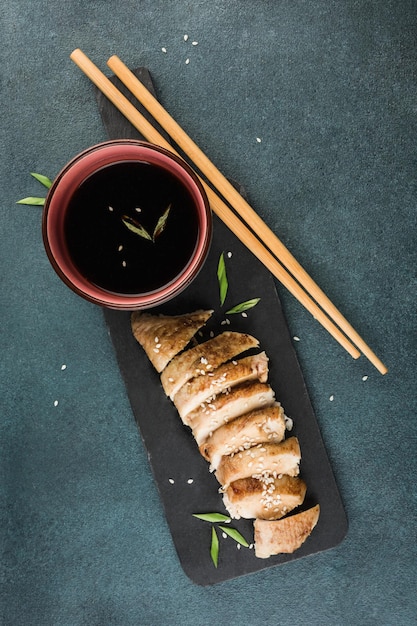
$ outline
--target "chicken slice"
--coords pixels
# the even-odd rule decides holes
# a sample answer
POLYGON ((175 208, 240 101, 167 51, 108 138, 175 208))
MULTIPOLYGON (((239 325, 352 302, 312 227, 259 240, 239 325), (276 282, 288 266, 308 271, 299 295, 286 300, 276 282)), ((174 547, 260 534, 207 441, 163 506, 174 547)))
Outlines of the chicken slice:
POLYGON ((310 535, 318 521, 320 512, 320 506, 316 505, 308 510, 280 520, 270 521, 260 519, 256 519, 254 523, 255 539, 255 555, 259 558, 267 558, 273 555, 284 553, 292 553, 301 546, 310 535))
POLYGON ((215 369, 227 361, 246 351, 259 345, 258 340, 247 334, 227 331, 174 357, 161 374, 161 381, 165 392, 172 400, 180 388, 191 379, 200 375, 205 375, 209 372, 215 369))
POLYGON ((306 491, 306 484, 301 478, 284 475, 277 477, 245 478, 232 482, 224 493, 223 498, 224 504, 231 517, 237 519, 242 518, 257 518, 271 520, 279 519, 303 503, 306 491))
POLYGON ((273 405, 247 412, 215 430, 208 437, 200 446, 200 452, 211 465, 210 470, 216 469, 223 455, 229 455, 247 449, 265 441, 278 443, 284 439, 285 433, 285 421, 283 408, 277 402, 273 405))
POLYGON ((267 384, 256 381, 250 381, 231 388, 224 393, 221 393, 205 402, 197 409, 186 415, 183 422, 190 426, 197 443, 199 446, 218 428, 244 413, 258 408, 265 407, 273 403, 275 398, 273 389, 267 384))
POLYGON ((137 311, 132 313, 131 324, 133 335, 143 348, 156 370, 160 372, 165 368, 169 361, 185 348, 192 338, 211 316, 213 312, 212 310, 198 310, 189 314, 175 316, 153 315, 137 311))
POLYGON ((174 403, 182 419, 188 413, 195 409, 209 398, 245 381, 257 379, 262 382, 266 382, 268 375, 268 359, 264 351, 262 353, 227 362, 213 371, 208 371, 206 375, 200 375, 184 384, 174 397, 174 403))
POLYGON ((230 483, 241 478, 252 477, 258 478, 270 475, 274 477, 284 474, 295 476, 299 474, 299 465, 301 458, 299 443, 297 437, 292 437, 279 443, 261 443, 256 446, 235 454, 222 457, 215 475, 224 490, 228 487, 230 483))

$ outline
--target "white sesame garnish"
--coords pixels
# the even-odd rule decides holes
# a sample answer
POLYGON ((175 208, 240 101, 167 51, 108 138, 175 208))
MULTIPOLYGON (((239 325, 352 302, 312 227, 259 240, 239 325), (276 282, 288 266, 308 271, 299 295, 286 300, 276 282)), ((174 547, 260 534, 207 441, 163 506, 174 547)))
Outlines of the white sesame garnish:
POLYGON ((210 337, 213 338, 214 336, 214 331, 210 331, 210 337))
POLYGON ((332 395, 329 397, 329 401, 331 401, 331 403, 334 399, 334 395, 332 395))
POLYGON ((230 251, 227 253, 227 257, 230 258, 232 257, 232 252, 230 251))
POLYGON ((61 367, 61 369, 62 371, 66 369, 67 367, 67 365, 63 364, 61 367))
POLYGON ((171 384, 172 383, 174 382, 174 379, 171 377, 169 377, 168 380, 171 384))
POLYGON ((169 478, 169 483, 174 484, 175 481, 173 480, 175 479, 169 478))
POLYGON ((118 248, 118 252, 121 252, 123 249, 123 245, 119 245, 118 248))
POLYGON ((190 63, 190 59, 188 57, 185 61, 185 64, 189 65, 188 64, 190 63))
POLYGON ((362 381, 364 381, 368 380, 368 376, 366 375, 365 374, 362 378, 362 381))
POLYGON ((297 336, 295 336, 293 337, 294 341, 300 341, 300 338, 297 336))
POLYGON ((122 261, 122 266, 125 267, 126 267, 127 264, 125 260, 122 261))
POLYGON ((163 53, 166 53, 167 51, 165 47, 162 47, 161 49, 163 53))
POLYGON ((242 312, 242 317, 247 318, 248 317, 246 312, 242 312))
POLYGON ((261 138, 257 137, 256 139, 257 143, 261 143, 262 139, 261 141, 261 138))
POLYGON ((192 484, 193 482, 193 478, 192 480, 191 478, 187 480, 188 485, 189 484, 192 484))
POLYGON ((238 550, 242 549, 241 548, 241 544, 237 543, 236 545, 238 550))
POLYGON ((223 539, 227 539, 227 535, 224 531, 222 534, 223 539))
POLYGON ((153 350, 155 353, 159 353, 159 348, 153 348, 153 350))
POLYGON ((193 41, 192 44, 194 46, 198 45, 198 41, 193 41))
POLYGON ((185 42, 188 40, 189 37, 186 33, 183 38, 185 42))
POLYGON ((143 210, 139 207, 136 207, 135 210, 135 211, 139 213, 143 210))
POLYGON ((108 210, 111 212, 115 211, 114 210, 112 206, 108 206, 108 210))
POLYGON ((155 336, 154 338, 154 342, 157 343, 159 343, 159 339, 158 336, 155 336))
POLYGON ((55 399, 54 404, 55 407, 58 406, 59 403, 57 399, 56 401, 55 399))

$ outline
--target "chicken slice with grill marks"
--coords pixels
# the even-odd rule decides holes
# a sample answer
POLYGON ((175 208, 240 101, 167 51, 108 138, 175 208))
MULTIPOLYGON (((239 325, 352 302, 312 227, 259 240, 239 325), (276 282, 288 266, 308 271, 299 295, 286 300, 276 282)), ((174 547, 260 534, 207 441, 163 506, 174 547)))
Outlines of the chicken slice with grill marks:
POLYGON ((224 504, 231 517, 236 519, 243 518, 255 518, 271 520, 279 519, 303 503, 306 491, 306 484, 301 478, 283 475, 277 477, 267 476, 259 478, 248 477, 232 482, 224 493, 223 498, 224 504))
POLYGON ((222 456, 242 451, 265 441, 278 443, 284 439, 285 433, 285 421, 283 407, 277 402, 272 405, 245 413, 241 415, 212 432, 200 446, 200 452, 210 464, 211 471, 217 468, 222 456))
POLYGON ((267 558, 273 555, 285 553, 292 553, 302 545, 310 535, 317 523, 320 513, 320 506, 316 505, 310 509, 283 519, 272 521, 257 519, 254 522, 255 556, 259 558, 267 558))
POLYGON ((213 431, 244 413, 258 408, 265 407, 272 404, 275 399, 274 392, 268 384, 257 381, 248 381, 209 399, 198 408, 185 416, 184 421, 190 427, 199 447, 213 431))
POLYGON ((132 313, 131 324, 133 335, 143 348, 157 371, 161 372, 173 357, 183 350, 201 327, 205 324, 212 314, 213 310, 198 310, 193 313, 175 316, 153 315, 137 311, 132 313))
POLYGON ((207 375, 207 373, 215 369, 227 361, 246 351, 259 345, 259 341, 249 334, 227 331, 205 342, 187 350, 173 358, 161 374, 161 381, 165 392, 172 400, 181 387, 192 378, 201 375, 207 375))
MULTIPOLYGON (((243 382, 250 380, 258 379, 261 382, 266 382, 268 375, 268 359, 264 351, 258 354, 227 362, 213 371, 208 371, 206 375, 200 375, 184 384, 174 397, 174 403, 182 419, 189 413, 210 397, 243 382)), ((203 358, 202 367, 206 364, 203 358)))
POLYGON ((297 437, 292 437, 279 443, 261 443, 256 446, 230 456, 223 456, 215 474, 224 491, 233 481, 241 478, 252 477, 271 476, 275 477, 281 474, 287 474, 291 476, 297 476, 299 473, 299 465, 301 458, 299 443, 297 437))

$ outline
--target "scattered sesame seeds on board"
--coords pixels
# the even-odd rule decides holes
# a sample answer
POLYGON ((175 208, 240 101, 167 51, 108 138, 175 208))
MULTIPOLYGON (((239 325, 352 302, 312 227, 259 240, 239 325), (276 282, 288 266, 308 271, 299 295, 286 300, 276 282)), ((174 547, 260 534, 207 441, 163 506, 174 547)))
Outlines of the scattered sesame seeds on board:
POLYGON ((63 371, 68 367, 66 366, 68 365, 64 364, 62 365, 61 366, 61 371, 63 371))
POLYGON ((188 41, 189 37, 188 34, 185 34, 183 37, 183 38, 185 42, 188 41))
POLYGON ((334 399, 334 395, 330 395, 329 400, 331 402, 333 402, 334 399))
POLYGON ((190 59, 188 57, 185 61, 185 64, 189 65, 188 64, 190 63, 190 59))
POLYGON ((55 400, 53 404, 54 404, 54 407, 58 406, 59 402, 58 400, 55 400))
POLYGON ((173 480, 175 479, 169 478, 168 480, 170 484, 174 484, 175 481, 173 480))
POLYGON ((262 141, 262 139, 258 137, 256 137, 256 139, 257 143, 261 143, 262 141))
POLYGON ((167 49, 164 47, 161 48, 162 52, 166 54, 167 53, 167 49))
POLYGON ((362 378, 362 381, 364 381, 368 380, 368 376, 366 375, 365 374, 362 378))
POLYGON ((301 339, 297 336, 295 336, 294 335, 293 340, 299 342, 300 340, 301 339))

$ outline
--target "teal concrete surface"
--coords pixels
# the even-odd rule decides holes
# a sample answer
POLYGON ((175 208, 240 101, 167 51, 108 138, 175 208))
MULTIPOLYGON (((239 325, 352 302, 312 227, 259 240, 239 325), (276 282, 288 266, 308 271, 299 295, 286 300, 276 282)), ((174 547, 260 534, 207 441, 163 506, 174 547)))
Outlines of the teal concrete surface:
POLYGON ((217 624, 260 626, 408 626, 417 623, 416 576, 416 135, 416 2, 409 0, 267 0, 129 0, 117 1, 3 0, 1 15, 0 309, 0 417, 1 555, 0 622, 6 626, 206 626, 217 624), (332 550, 206 588, 191 583, 179 564, 101 310, 70 292, 54 273, 44 251, 41 233, 41 208, 15 204, 21 197, 42 195, 45 191, 29 172, 39 172, 53 178, 68 160, 85 148, 106 138, 90 82, 68 57, 79 46, 107 75, 106 60, 115 53, 130 67, 147 66, 161 101, 225 175, 244 185, 251 203, 390 369, 384 377, 363 356, 355 362, 281 285, 277 285, 302 369, 349 521, 346 539, 332 550))

